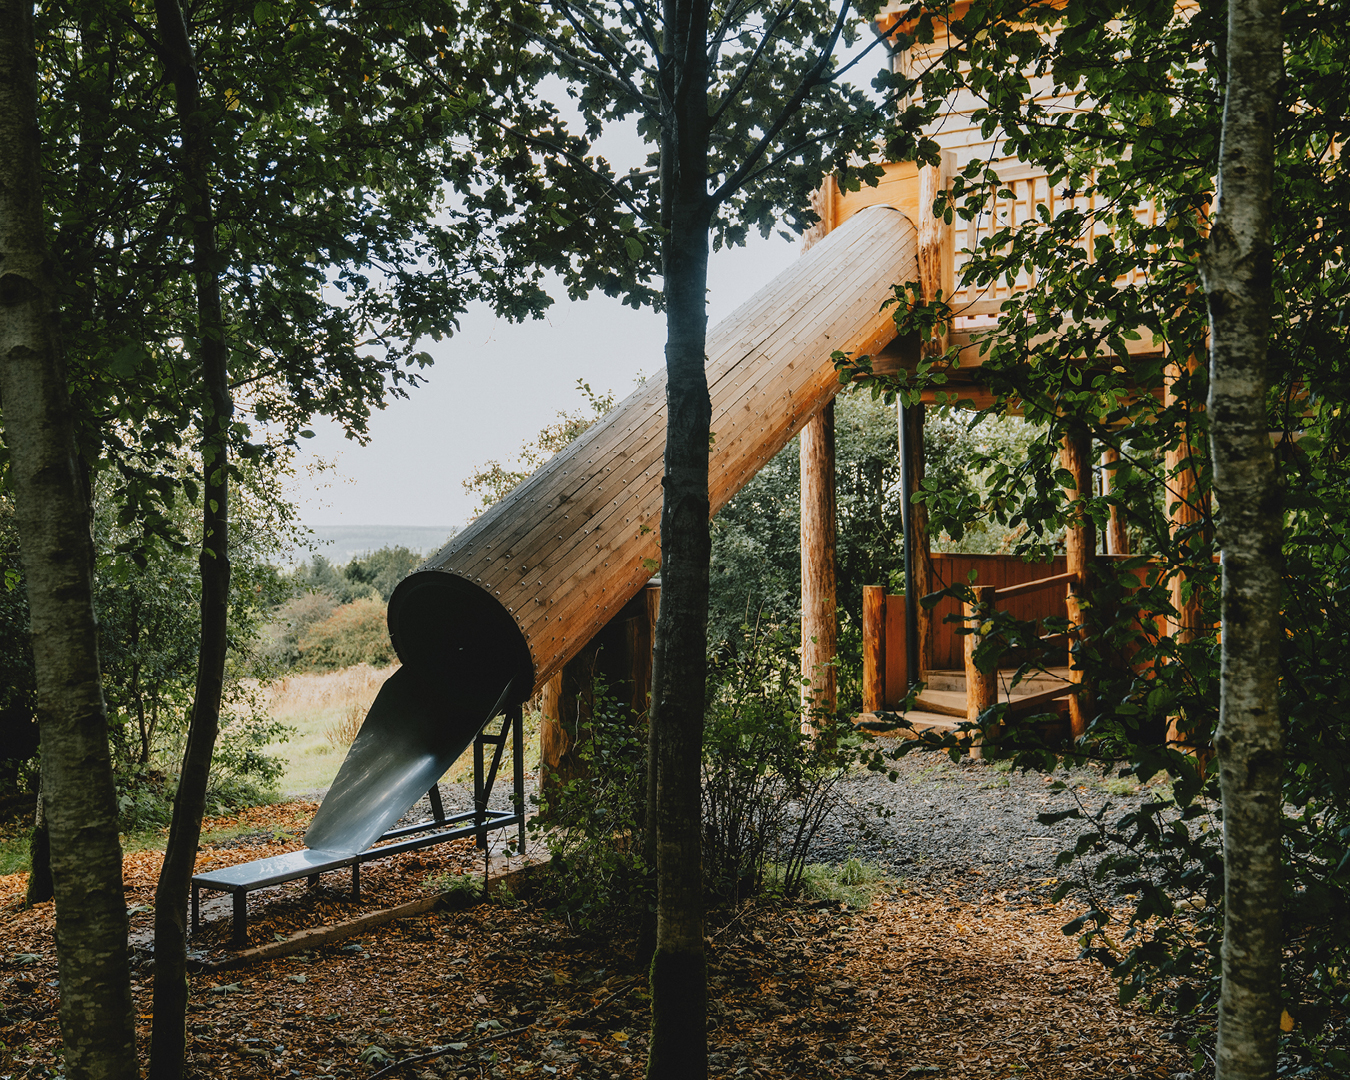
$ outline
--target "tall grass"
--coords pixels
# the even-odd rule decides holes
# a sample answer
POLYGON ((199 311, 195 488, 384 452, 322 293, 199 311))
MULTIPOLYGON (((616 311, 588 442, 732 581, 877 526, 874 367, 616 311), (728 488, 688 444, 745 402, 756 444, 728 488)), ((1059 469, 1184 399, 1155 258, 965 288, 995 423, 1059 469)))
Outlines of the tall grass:
POLYGON ((333 781, 349 746, 380 688, 398 665, 379 668, 359 664, 336 672, 320 674, 293 674, 277 680, 262 689, 264 709, 271 717, 297 729, 289 741, 267 749, 285 760, 286 770, 280 785, 284 795, 295 795, 325 790, 333 781))
MULTIPOLYGON (((267 748, 287 763, 280 785, 283 796, 299 795, 326 790, 331 784, 378 691, 398 665, 378 668, 362 663, 339 671, 320 674, 293 674, 262 688, 264 712, 296 730, 288 742, 267 748)), ((538 715, 527 711, 525 719, 526 770, 538 769, 538 715)), ((453 781, 472 781, 473 772, 471 747, 449 771, 446 779, 453 781)), ((505 783, 510 784, 511 755, 509 741, 500 776, 505 783)))

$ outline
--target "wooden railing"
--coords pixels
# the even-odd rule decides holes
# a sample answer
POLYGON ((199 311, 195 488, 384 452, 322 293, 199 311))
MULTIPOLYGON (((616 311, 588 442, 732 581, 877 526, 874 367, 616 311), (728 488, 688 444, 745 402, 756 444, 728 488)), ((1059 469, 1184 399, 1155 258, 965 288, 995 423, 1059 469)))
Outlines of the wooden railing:
MULTIPOLYGON (((977 725, 984 712, 998 703, 998 663, 982 671, 976 664, 976 655, 992 631, 991 623, 998 601, 1025 596, 1062 586, 1070 590, 1081 584, 1078 573, 1061 573, 1001 588, 988 585, 972 585, 972 598, 962 605, 967 632, 964 637, 964 662, 966 686, 967 722, 977 725)), ((1068 683, 1039 693, 1008 697, 1007 712, 1029 712, 1079 692, 1083 673, 1070 667, 1068 683)), ((976 726, 972 736, 971 756, 982 758, 986 732, 976 726)))

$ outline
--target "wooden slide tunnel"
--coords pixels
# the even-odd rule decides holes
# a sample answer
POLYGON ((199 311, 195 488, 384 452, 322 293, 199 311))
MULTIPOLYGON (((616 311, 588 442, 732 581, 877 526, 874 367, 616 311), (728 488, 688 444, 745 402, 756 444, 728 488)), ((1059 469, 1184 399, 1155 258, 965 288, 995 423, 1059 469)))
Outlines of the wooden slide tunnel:
MULTIPOLYGON (((306 837, 308 845, 360 851, 387 829, 442 775, 497 710, 530 697, 570 660, 646 585, 658 563, 667 387, 663 369, 452 540, 399 585, 389 603, 389 629, 402 666, 386 684, 306 837)), ((839 387, 831 353, 876 354, 896 337, 891 313, 882 308, 894 285, 918 278, 917 231, 907 215, 887 205, 862 211, 826 236, 709 332, 707 370, 712 407, 709 495, 714 515, 833 398, 839 387)))

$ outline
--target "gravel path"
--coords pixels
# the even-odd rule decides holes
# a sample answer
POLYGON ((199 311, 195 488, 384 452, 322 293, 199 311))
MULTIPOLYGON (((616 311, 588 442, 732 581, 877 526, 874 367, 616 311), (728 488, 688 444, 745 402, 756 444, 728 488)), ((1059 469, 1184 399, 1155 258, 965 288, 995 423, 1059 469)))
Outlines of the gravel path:
POLYGON ((964 900, 998 889, 1029 892, 1074 871, 1054 866, 1057 854, 1073 844, 1086 827, 1086 822, 1069 819, 1053 825, 1040 824, 1037 815, 1076 808, 1095 814, 1109 801, 1108 822, 1149 796, 1148 792, 1115 794, 1107 790, 1130 787, 1117 779, 1116 770, 1060 770, 1052 777, 1001 769, 998 765, 964 758, 958 765, 942 754, 923 752, 904 756, 893 766, 900 775, 893 783, 882 774, 857 773, 842 781, 840 806, 827 819, 813 842, 809 861, 835 863, 851 858, 878 864, 913 887, 953 886, 964 900), (1052 791, 1054 781, 1065 782, 1066 790, 1052 791))
MULTIPOLYGON (((920 752, 907 755, 892 765, 899 777, 893 782, 884 774, 856 771, 839 784, 837 806, 817 832, 808 861, 837 864, 852 858, 881 866, 889 875, 922 892, 951 886, 962 900, 1005 889, 1013 896, 1048 893, 1048 879, 1082 874, 1082 860, 1072 868, 1055 867, 1056 856, 1075 842, 1087 823, 1071 819, 1048 826, 1037 821, 1038 815, 1076 808, 1093 815, 1109 802, 1108 822, 1150 796, 1147 789, 1136 793, 1111 770, 1081 768, 1053 774, 1024 773, 965 757, 957 764, 941 753, 920 752), (1056 781, 1066 784, 1063 790, 1051 790, 1056 781)), ((440 783, 446 814, 473 809, 473 783, 440 783)), ((510 809, 510 776, 499 777, 489 804, 495 809, 510 809)), ((431 817, 430 803, 424 798, 403 818, 404 823, 431 817)), ((493 836, 495 846, 515 837, 514 829, 493 836)), ((535 790, 534 776, 526 774, 527 806, 535 790)))

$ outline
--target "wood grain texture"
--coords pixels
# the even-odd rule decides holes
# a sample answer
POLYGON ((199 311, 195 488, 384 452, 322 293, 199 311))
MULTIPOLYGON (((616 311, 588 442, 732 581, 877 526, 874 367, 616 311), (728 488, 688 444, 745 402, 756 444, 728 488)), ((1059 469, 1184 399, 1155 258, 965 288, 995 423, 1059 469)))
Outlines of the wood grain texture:
POLYGON ((838 633, 836 583, 835 423, 832 401, 807 423, 800 435, 800 537, 802 616, 802 732, 810 734, 817 730, 824 715, 833 713, 837 698, 836 659, 838 633))
POLYGON ((886 667, 886 597, 884 586, 863 586, 863 707, 866 712, 874 713, 879 712, 886 707, 885 683, 886 667))
MULTIPOLYGON (((585 645, 651 577, 657 562, 666 394, 663 370, 452 540, 420 569, 456 575, 484 589, 510 614, 530 651, 536 690, 585 645)), ((837 349, 856 355, 877 352, 895 336, 890 313, 880 310, 894 282, 914 279, 917 272, 917 233, 910 219, 893 208, 876 206, 852 216, 708 333, 707 375, 713 408, 709 493, 714 514, 830 400, 839 387, 830 355, 837 349)))

